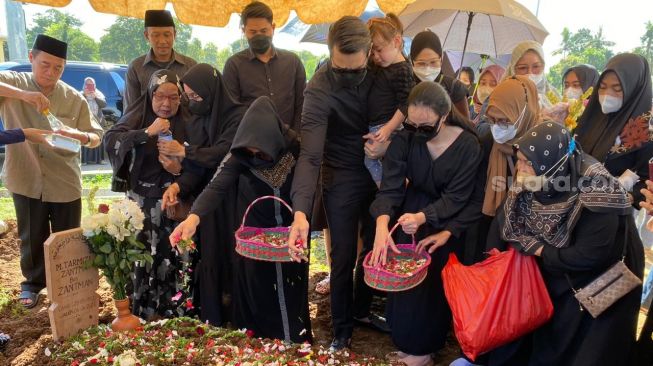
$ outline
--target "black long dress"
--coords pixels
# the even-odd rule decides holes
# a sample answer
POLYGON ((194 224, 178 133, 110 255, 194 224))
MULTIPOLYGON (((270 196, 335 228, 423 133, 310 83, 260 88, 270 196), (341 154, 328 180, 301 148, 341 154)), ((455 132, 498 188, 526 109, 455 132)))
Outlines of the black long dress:
MULTIPOLYGON (((181 197, 196 196, 210 181, 229 149, 236 130, 246 108, 233 100, 224 84, 221 74, 209 64, 196 64, 182 78, 182 82, 192 88, 203 100, 201 102, 189 101, 189 108, 193 113, 192 119, 188 122, 189 138, 185 150, 185 160, 196 170, 188 175, 185 170, 178 181, 181 197)), ((234 231, 236 227, 235 207, 236 185, 234 184, 222 204, 204 217, 198 231, 198 244, 200 259, 195 271, 198 282, 198 289, 195 303, 199 303, 201 319, 215 325, 223 325, 228 319, 229 312, 228 307, 232 281, 232 259, 234 255, 234 231)))
MULTIPOLYGON (((373 216, 390 215, 393 220, 404 213, 423 212, 427 219, 426 224, 421 226, 415 236, 417 240, 449 228, 449 224, 469 210, 463 210, 470 201, 481 154, 478 140, 471 132, 463 131, 451 145, 437 158, 433 160, 425 142, 414 141, 413 134, 401 130, 393 140, 385 156, 382 186, 370 210, 373 216)), ((426 355, 436 352, 443 347, 451 322, 451 313, 445 297, 440 273, 448 258, 449 253, 465 243, 463 230, 458 230, 459 236, 452 236, 447 244, 437 249, 431 256, 431 262, 426 279, 419 286, 406 291, 389 294, 387 307, 388 321, 392 330, 392 340, 400 351, 414 355, 426 355)), ((410 243, 409 237, 402 233, 396 237, 396 243, 410 243)), ((474 211, 480 212, 480 201, 474 211)))
MULTIPOLYGON (((249 204, 259 197, 273 195, 290 203, 290 191, 296 158, 299 153, 299 144, 292 129, 282 134, 283 125, 277 115, 270 99, 261 97, 253 102, 243 119, 233 142, 231 154, 226 157, 213 179, 196 201, 191 211, 201 217, 221 204, 234 184, 238 182, 237 209, 238 217, 242 219, 249 204), (245 147, 255 148, 271 157, 275 163, 270 167, 256 167, 242 150, 245 147)), ((256 336, 280 339, 299 343, 312 340, 308 303, 308 263, 276 263, 255 260, 236 255, 233 261, 233 323, 234 327, 252 329, 256 336)), ((263 200, 252 207, 246 222, 246 226, 265 227, 289 226, 292 221, 292 213, 275 200, 263 200)))
MULTIPOLYGON (((485 364, 489 366, 500 365, 628 365, 628 354, 634 342, 641 288, 634 290, 619 300, 594 320, 587 311, 582 311, 564 274, 568 274, 575 288, 581 288, 604 272, 621 258, 624 242, 627 247, 626 264, 640 279, 643 274, 643 257, 641 241, 633 224, 633 217, 593 212, 584 208, 571 235, 571 244, 566 248, 546 247, 538 261, 554 307, 554 315, 550 321, 532 333, 514 342, 489 353, 485 364), (629 230, 626 237, 624 230, 629 230)), ((505 249, 504 241, 500 237, 498 220, 494 219, 488 235, 488 247, 505 249)))

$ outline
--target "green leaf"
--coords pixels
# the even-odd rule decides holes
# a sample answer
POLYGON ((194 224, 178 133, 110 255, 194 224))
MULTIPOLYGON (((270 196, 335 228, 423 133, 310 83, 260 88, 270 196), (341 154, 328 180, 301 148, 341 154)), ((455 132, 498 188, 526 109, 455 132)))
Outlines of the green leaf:
POLYGON ((94 259, 93 264, 96 267, 100 267, 104 265, 105 265, 105 256, 102 254, 97 254, 94 259))
POLYGON ((120 260, 119 264, 119 268, 124 271, 127 269, 128 265, 127 266, 127 262, 124 258, 120 260))
POLYGON ((106 243, 99 248, 100 252, 107 254, 108 254, 112 252, 112 247, 110 243, 106 243))
POLYGON ((113 252, 109 254, 107 260, 107 265, 111 267, 114 267, 116 264, 116 259, 115 252, 114 254, 113 252))

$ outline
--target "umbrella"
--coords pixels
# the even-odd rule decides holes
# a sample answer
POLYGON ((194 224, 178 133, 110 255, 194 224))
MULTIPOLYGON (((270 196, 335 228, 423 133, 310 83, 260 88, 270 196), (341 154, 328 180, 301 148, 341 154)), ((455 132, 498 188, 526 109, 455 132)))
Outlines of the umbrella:
POLYGON ((476 72, 485 67, 492 64, 501 66, 505 68, 508 64, 511 58, 511 54, 504 54, 497 57, 475 53, 466 52, 463 59, 463 53, 460 51, 446 50, 445 52, 452 65, 457 65, 459 70, 461 64, 472 68, 476 72))
MULTIPOLYGON (((329 28, 332 23, 323 23, 310 25, 304 24, 297 16, 288 22, 281 30, 280 32, 296 36, 302 35, 300 42, 308 42, 322 44, 327 44, 327 37, 329 28)), ((366 22, 371 18, 380 17, 384 17, 384 13, 378 8, 370 8, 372 9, 367 9, 360 15, 360 19, 366 22)))
MULTIPOLYGON (((149 9, 164 9, 168 3, 172 3, 175 14, 183 23, 188 24, 223 27, 227 25, 233 13, 241 13, 243 8, 251 2, 251 0, 231 0, 227 1, 205 0, 87 0, 96 12, 143 18, 145 11, 149 9)), ((325 22, 333 22, 345 15, 358 15, 362 13, 369 0, 313 0, 291 1, 263 0, 273 10, 275 22, 279 25, 285 24, 291 11, 294 10, 303 21, 310 24, 325 22)), ((378 7, 387 12, 400 12, 410 0, 377 0, 378 7)), ((59 7, 68 6, 73 0, 20 0, 20 2, 59 7)))
POLYGON ((442 42, 443 49, 462 52, 459 65, 464 65, 464 58, 467 52, 499 58, 501 55, 510 54, 517 44, 525 40, 534 40, 542 43, 548 34, 547 30, 527 8, 513 0, 418 0, 406 6, 399 16, 405 27, 404 31, 405 35, 413 36, 423 30, 429 29, 438 34, 442 42))

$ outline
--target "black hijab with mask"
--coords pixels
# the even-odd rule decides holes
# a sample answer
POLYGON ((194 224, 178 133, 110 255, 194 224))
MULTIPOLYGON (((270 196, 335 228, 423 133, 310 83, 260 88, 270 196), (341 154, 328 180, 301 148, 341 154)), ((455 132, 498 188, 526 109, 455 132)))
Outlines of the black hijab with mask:
POLYGON ((567 75, 571 72, 575 73, 580 83, 583 93, 587 91, 591 87, 596 87, 599 79, 599 74, 595 67, 591 65, 581 64, 570 68, 565 71, 562 78, 563 84, 567 75))
POLYGON ((502 239, 517 246, 526 253, 533 254, 541 245, 550 245, 562 249, 570 244, 571 234, 584 207, 594 212, 628 215, 631 211, 630 204, 626 192, 617 180, 598 162, 590 156, 582 153, 566 128, 554 122, 544 122, 527 131, 525 135, 517 140, 514 147, 526 157, 538 177, 544 175, 547 179, 540 191, 530 192, 519 180, 511 187, 502 209, 498 214, 502 239), (580 191, 575 188, 581 187, 580 191))
POLYGON ((222 76, 218 70, 207 64, 196 64, 182 77, 181 82, 189 87, 203 99, 200 103, 190 99, 188 108, 192 115, 189 124, 189 144, 186 148, 186 158, 195 162, 204 168, 215 169, 228 152, 234 135, 241 119, 247 107, 236 102, 224 84, 222 76))
POLYGON ((615 143, 616 139, 622 132, 629 121, 651 111, 652 101, 652 93, 651 75, 648 63, 642 56, 629 53, 625 53, 613 57, 606 66, 590 98, 587 106, 579 121, 578 127, 575 132, 578 136, 578 140, 585 152, 591 155, 601 162, 605 161, 615 143), (621 84, 623 92, 623 105, 618 111, 605 115, 602 111, 598 93, 601 80, 610 71, 615 72, 621 84))
MULTIPOLYGON (((113 170, 112 190, 118 192, 124 192, 131 190, 146 197, 161 198, 165 186, 173 181, 173 175, 165 171, 158 159, 157 137, 148 137, 144 130, 158 118, 152 107, 153 95, 160 86, 165 83, 171 83, 177 86, 181 98, 181 90, 176 73, 169 70, 159 70, 153 73, 148 86, 147 92, 132 103, 116 125, 106 132, 104 136, 104 145, 113 170)), ((187 137, 185 122, 190 117, 186 108, 182 102, 176 114, 169 118, 171 131, 175 140, 183 144, 187 137)))
POLYGON ((250 106, 243 118, 234 137, 231 149, 231 153, 240 160, 243 165, 256 170, 272 168, 278 163, 292 143, 296 140, 296 133, 283 123, 271 99, 265 96, 256 99, 250 106), (256 149, 260 153, 252 154, 246 148, 256 149))

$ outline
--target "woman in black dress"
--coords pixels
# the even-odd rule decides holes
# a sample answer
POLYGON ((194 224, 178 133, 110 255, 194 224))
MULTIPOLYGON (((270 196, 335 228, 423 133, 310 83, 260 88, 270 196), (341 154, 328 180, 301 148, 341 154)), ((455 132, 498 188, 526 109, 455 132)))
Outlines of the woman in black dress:
POLYGON ((182 288, 181 280, 177 278, 178 271, 182 269, 181 259, 170 246, 167 239, 175 224, 163 214, 161 201, 164 190, 177 179, 183 169, 179 159, 167 156, 157 149, 157 140, 160 134, 170 132, 174 141, 183 142, 187 137, 186 125, 189 116, 186 109, 181 103, 181 90, 176 74, 167 70, 159 70, 153 74, 146 93, 137 100, 115 126, 105 133, 104 144, 114 172, 113 185, 114 190, 127 192, 128 197, 138 203, 145 215, 144 228, 137 238, 149 247, 154 260, 154 264, 140 263, 135 266, 132 299, 132 313, 146 320, 156 315, 170 317, 184 314, 185 309, 172 299, 182 288))
MULTIPOLYGON (((282 122, 271 100, 267 97, 260 97, 253 102, 243 118, 234 139, 230 154, 226 157, 213 179, 196 200, 187 219, 177 227, 171 237, 179 233, 183 239, 192 237, 198 224, 204 220, 205 215, 213 211, 222 204, 234 184, 238 184, 238 217, 243 217, 249 204, 259 197, 272 195, 290 202, 290 190, 295 162, 299 151, 299 143, 295 132, 282 122)), ((281 339, 298 343, 312 340, 308 305, 308 263, 278 263, 254 260, 236 255, 234 262, 234 319, 234 327, 252 329, 256 336, 281 339)), ((288 226, 292 220, 291 213, 276 200, 264 200, 252 207, 246 222, 247 226, 264 227, 288 226)))
POLYGON ((576 132, 583 150, 601 162, 612 175, 620 179, 629 191, 635 208, 639 209, 639 203, 645 200, 639 190, 646 188, 645 182, 649 177, 648 162, 653 156, 653 135, 650 131, 649 124, 651 119, 652 93, 651 75, 648 63, 644 57, 635 54, 625 53, 613 57, 608 63, 591 95, 586 109, 580 119, 576 132))
MULTIPOLYGON (((167 154, 183 158, 187 165, 181 177, 165 191, 163 199, 164 206, 176 201, 177 196, 187 200, 197 196, 210 181, 219 165, 229 150, 237 127, 247 107, 234 101, 225 86, 221 75, 218 70, 207 64, 196 64, 182 78, 184 91, 189 100, 188 108, 193 115, 188 123, 189 137, 187 144, 181 144, 175 141, 159 142, 159 150, 167 154)), ((199 241, 198 247, 200 259, 195 271, 198 281, 198 293, 194 302, 199 305, 201 319, 215 325, 223 325, 228 319, 232 278, 231 260, 234 254, 234 232, 236 228, 235 205, 236 185, 232 185, 230 193, 216 210, 205 215, 198 233, 199 241)))
POLYGON ((518 178, 492 224, 488 237, 489 246, 503 249, 508 243, 527 255, 535 255, 553 303, 554 313, 551 320, 530 334, 517 341, 489 353, 487 365, 625 365, 631 348, 634 343, 641 290, 641 285, 621 298, 596 318, 581 309, 573 290, 582 288, 594 280, 622 258, 625 249, 625 263, 634 274, 641 278, 643 274, 643 253, 642 244, 633 224, 632 210, 626 192, 616 179, 595 159, 575 148, 570 134, 565 128, 554 122, 545 122, 532 129, 514 144, 518 156, 517 169, 518 178))
MULTIPOLYGON (((451 322, 451 313, 445 298, 440 273, 448 258, 449 253, 464 242, 463 230, 453 227, 470 201, 480 159, 481 149, 472 125, 455 111, 445 90, 439 84, 431 82, 421 82, 411 92, 408 99, 408 117, 403 128, 392 141, 385 157, 382 185, 370 209, 377 222, 372 262, 375 264, 386 260, 388 232, 390 223, 398 219, 405 234, 415 234, 420 246, 431 252, 432 260, 426 279, 417 287, 403 292, 389 293, 387 311, 393 341, 399 352, 390 356, 406 363, 411 366, 432 364, 431 355, 443 347, 451 322), (454 231, 461 236, 451 235, 454 231)), ((397 242, 410 243, 410 236, 402 233, 397 236, 397 242)), ((479 212, 481 202, 477 200, 477 205, 474 211, 479 212)))

